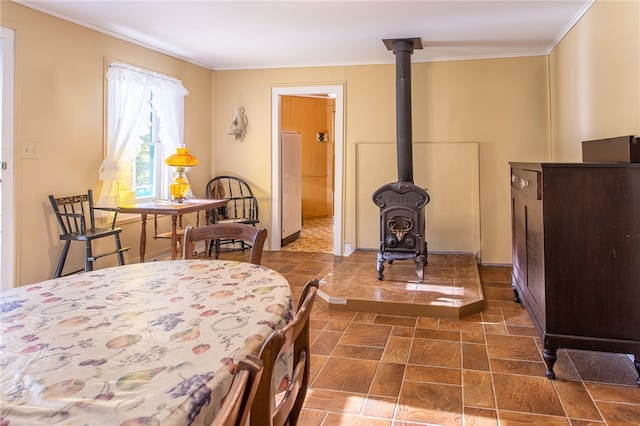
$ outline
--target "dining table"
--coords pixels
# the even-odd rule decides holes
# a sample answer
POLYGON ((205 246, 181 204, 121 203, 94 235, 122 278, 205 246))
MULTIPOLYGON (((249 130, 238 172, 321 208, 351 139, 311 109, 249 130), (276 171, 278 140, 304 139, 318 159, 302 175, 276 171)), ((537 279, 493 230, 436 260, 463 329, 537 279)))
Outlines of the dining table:
MULTIPOLYGON (((209 425, 215 417, 231 385, 237 362, 248 354, 258 355, 263 342, 275 330, 281 329, 294 317, 290 285, 280 273, 265 267, 249 263, 205 258, 131 264, 76 274, 15 288, 0 294, 0 315, 2 331, 0 338, 0 423, 4 426, 57 424, 70 425, 209 425)), ((276 387, 288 379, 289 369, 282 367, 273 382, 276 387)))
POLYGON ((141 229, 139 251, 140 262, 145 262, 147 232, 146 231, 147 217, 149 214, 158 215, 169 215, 171 218, 171 226, 170 237, 171 241, 170 256, 173 261, 178 257, 177 249, 178 245, 178 218, 185 214, 194 212, 199 214, 200 211, 213 209, 226 206, 228 199, 187 199, 181 202, 177 202, 169 200, 160 200, 127 204, 119 206, 119 213, 130 214, 141 214, 141 229))

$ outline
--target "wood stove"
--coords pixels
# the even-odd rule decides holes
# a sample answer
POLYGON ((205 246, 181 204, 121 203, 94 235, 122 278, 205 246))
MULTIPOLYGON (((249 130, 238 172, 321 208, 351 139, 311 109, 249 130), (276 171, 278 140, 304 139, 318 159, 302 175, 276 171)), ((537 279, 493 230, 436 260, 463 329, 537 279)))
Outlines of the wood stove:
POLYGON ((419 283, 424 282, 424 269, 427 264, 427 243, 425 239, 425 219, 424 208, 430 200, 428 193, 413 183, 411 105, 411 66, 410 57, 414 49, 422 49, 422 43, 418 37, 408 39, 387 39, 383 40, 386 47, 396 55, 396 112, 398 181, 384 185, 375 191, 372 196, 374 202, 380 209, 380 248, 377 258, 377 278, 383 280, 384 265, 385 261, 391 263, 395 260, 414 260, 419 283))

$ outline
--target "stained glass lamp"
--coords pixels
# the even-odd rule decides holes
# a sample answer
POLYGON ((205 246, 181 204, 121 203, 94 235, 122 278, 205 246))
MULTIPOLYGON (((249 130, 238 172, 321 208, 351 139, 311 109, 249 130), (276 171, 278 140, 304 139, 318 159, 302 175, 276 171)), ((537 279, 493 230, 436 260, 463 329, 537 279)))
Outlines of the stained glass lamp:
POLYGON ((169 186, 169 191, 174 202, 183 203, 190 189, 190 185, 187 178, 186 173, 191 167, 195 167, 198 163, 198 159, 188 152, 188 148, 182 146, 177 148, 177 152, 165 159, 166 164, 175 168, 174 180, 169 186))

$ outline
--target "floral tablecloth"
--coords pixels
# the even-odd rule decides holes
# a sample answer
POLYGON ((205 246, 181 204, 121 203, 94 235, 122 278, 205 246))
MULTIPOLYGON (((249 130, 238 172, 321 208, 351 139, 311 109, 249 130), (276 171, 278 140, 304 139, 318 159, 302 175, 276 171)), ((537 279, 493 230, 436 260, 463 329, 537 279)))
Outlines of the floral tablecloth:
POLYGON ((293 316, 290 286, 284 277, 271 269, 247 263, 198 259, 144 263, 104 269, 51 280, 3 292, 0 298, 0 315, 2 330, 0 338, 0 426, 57 424, 74 425, 168 425, 208 424, 215 416, 230 386, 237 361, 248 353, 256 354, 264 340, 274 329, 283 327, 293 316))

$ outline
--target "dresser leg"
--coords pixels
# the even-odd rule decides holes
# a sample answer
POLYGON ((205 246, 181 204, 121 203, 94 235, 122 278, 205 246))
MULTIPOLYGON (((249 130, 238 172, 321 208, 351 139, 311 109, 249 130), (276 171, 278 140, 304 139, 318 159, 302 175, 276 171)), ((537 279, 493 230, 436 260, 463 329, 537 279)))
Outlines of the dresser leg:
POLYGON ((521 303, 521 301, 518 294, 516 287, 513 283, 512 285, 512 289, 514 294, 514 299, 513 299, 515 303, 521 303))
POLYGON ((640 387, 640 355, 636 354, 634 356, 634 365, 637 371, 639 376, 636 382, 640 387))
POLYGON ((551 379, 555 379, 555 374, 553 371, 553 367, 557 359, 557 349, 551 349, 543 348, 543 358, 546 365, 546 369, 545 374, 547 378, 551 379))

